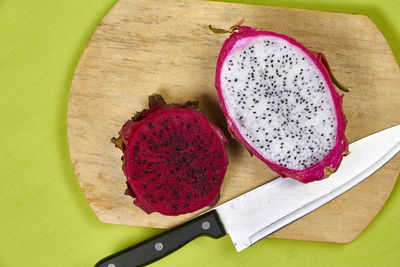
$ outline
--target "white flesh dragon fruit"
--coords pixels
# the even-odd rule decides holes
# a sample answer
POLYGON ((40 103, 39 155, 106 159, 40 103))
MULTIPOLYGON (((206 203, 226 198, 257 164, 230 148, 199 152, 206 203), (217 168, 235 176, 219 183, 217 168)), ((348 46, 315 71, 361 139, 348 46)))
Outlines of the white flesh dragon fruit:
MULTIPOLYGON (((326 60, 322 54, 310 51, 301 44, 289 37, 275 33, 236 25, 230 32, 230 36, 223 45, 217 63, 215 85, 218 93, 221 106, 226 118, 229 130, 234 137, 244 144, 247 149, 267 164, 270 168, 283 177, 290 177, 305 183, 326 178, 338 168, 342 159, 348 152, 348 143, 345 136, 346 121, 342 108, 342 96, 335 91, 332 80, 342 89, 344 89, 333 77, 326 60)), ((209 27, 215 32, 222 32, 209 27)))

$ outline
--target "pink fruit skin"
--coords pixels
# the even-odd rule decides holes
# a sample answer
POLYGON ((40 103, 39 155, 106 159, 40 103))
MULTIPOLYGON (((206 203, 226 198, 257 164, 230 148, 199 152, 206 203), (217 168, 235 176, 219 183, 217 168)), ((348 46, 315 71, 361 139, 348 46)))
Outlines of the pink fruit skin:
POLYGON ((322 53, 312 52, 295 40, 287 36, 272 32, 260 30, 245 26, 239 26, 236 31, 226 40, 223 45, 217 61, 215 85, 218 95, 221 107, 227 121, 228 129, 232 135, 242 143, 248 150, 259 158, 264 162, 275 172, 282 177, 290 177, 304 183, 306 183, 327 178, 328 174, 325 173, 325 167, 328 166, 336 170, 339 166, 343 157, 348 150, 348 142, 345 136, 345 130, 347 122, 343 112, 342 105, 343 95, 339 95, 335 90, 328 72, 326 68, 330 68, 326 60, 322 53), (258 153, 245 139, 241 134, 232 118, 228 115, 226 104, 222 95, 221 80, 221 73, 223 64, 226 58, 232 53, 246 46, 246 43, 241 44, 238 49, 232 50, 235 44, 240 40, 247 37, 259 37, 262 36, 273 36, 281 38, 296 46, 301 49, 304 53, 310 57, 321 72, 328 84, 331 95, 334 103, 337 120, 337 135, 335 145, 329 154, 322 160, 310 167, 303 170, 298 170, 286 168, 282 166, 269 161, 258 153))

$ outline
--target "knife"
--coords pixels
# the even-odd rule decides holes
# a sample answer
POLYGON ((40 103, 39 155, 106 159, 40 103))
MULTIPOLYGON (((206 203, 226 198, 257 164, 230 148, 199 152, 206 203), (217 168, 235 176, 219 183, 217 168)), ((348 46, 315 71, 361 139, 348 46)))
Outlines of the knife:
POLYGON ((98 267, 122 267, 141 266, 150 263, 163 257, 176 250, 200 235, 206 235, 216 238, 229 234, 237 251, 241 251, 274 232, 320 207, 355 186, 375 172, 400 151, 400 124, 351 143, 349 149, 351 153, 343 160, 339 169, 327 179, 305 184, 289 178, 278 178, 237 197, 176 227, 166 231, 159 235, 104 258, 94 266, 98 267))

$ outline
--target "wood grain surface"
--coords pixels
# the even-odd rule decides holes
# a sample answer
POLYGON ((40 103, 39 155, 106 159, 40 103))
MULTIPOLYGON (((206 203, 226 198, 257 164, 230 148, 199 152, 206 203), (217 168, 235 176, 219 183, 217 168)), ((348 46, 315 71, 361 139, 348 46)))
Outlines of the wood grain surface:
MULTIPOLYGON (((122 124, 136 112, 146 107, 148 94, 161 93, 168 102, 184 102, 188 100, 198 100, 210 121, 220 126, 228 137, 225 121, 219 106, 214 85, 215 67, 218 54, 223 42, 229 36, 212 34, 207 28, 209 24, 222 28, 227 28, 245 16, 247 25, 292 36, 310 49, 325 53, 337 78, 351 90, 344 98, 344 110, 348 120, 347 136, 350 142, 391 126, 400 123, 400 71, 391 50, 380 32, 367 16, 250 5, 200 1, 120 0, 105 17, 92 36, 77 66, 70 93, 68 116, 68 137, 72 163, 78 180, 91 207, 102 222, 109 223, 162 228, 172 227, 196 215, 200 212, 173 217, 165 216, 155 213, 148 215, 132 204, 132 198, 125 195, 125 178, 121 169, 121 152, 110 142, 110 138, 117 135, 122 124)), ((376 216, 386 201, 396 181, 400 167, 400 154, 364 182, 328 204, 275 233, 271 237, 279 238, 347 243, 356 238, 376 216)), ((230 162, 221 193, 219 204, 275 178, 275 174, 257 158, 253 157, 236 141, 229 137, 228 153, 230 162)))

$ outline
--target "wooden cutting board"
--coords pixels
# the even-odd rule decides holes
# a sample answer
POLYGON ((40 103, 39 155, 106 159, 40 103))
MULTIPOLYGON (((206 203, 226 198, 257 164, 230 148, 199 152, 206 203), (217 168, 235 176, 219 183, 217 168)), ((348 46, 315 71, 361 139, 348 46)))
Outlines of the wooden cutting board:
MULTIPOLYGON (((165 216, 155 213, 148 215, 132 204, 132 198, 123 194, 126 188, 120 160, 121 152, 110 143, 110 138, 117 135, 122 124, 136 112, 145 108, 148 94, 161 93, 168 102, 183 102, 197 99, 210 120, 221 127, 228 137, 225 121, 219 106, 214 86, 215 67, 218 54, 223 42, 229 36, 212 34, 206 27, 210 24, 218 27, 227 28, 245 16, 247 25, 292 36, 310 49, 325 53, 337 78, 352 90, 344 97, 344 110, 348 120, 347 136, 350 142, 396 124, 400 123, 400 71, 392 52, 382 35, 367 16, 262 6, 199 1, 120 0, 105 17, 92 36, 77 66, 70 93, 68 116, 68 136, 72 163, 78 180, 91 207, 102 222, 109 223, 164 228, 172 227, 196 215, 200 212, 174 217, 165 216)), ((272 237, 290 239, 348 243, 357 237, 375 217, 386 201, 396 181, 400 167, 399 154, 383 168, 361 184, 323 207, 275 233, 272 237)), ((237 142, 230 138, 228 149, 230 163, 221 193, 220 204, 275 178, 275 174, 258 159, 252 156, 237 142)))

